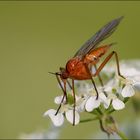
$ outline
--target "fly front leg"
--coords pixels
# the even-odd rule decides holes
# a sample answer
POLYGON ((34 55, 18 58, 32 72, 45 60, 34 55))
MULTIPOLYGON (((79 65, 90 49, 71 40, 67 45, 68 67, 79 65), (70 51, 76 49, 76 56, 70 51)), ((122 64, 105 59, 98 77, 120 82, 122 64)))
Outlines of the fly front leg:
POLYGON ((65 98, 66 98, 66 102, 69 100, 67 100, 66 87, 66 80, 63 80, 64 88, 63 87, 60 80, 58 75, 57 74, 56 72, 56 77, 59 84, 63 92, 63 96, 60 104, 55 114, 56 115, 57 115, 61 107, 62 103, 63 103, 65 98))
POLYGON ((122 74, 121 76, 120 70, 119 61, 117 53, 114 51, 110 53, 105 59, 99 67, 95 73, 96 74, 92 74, 92 76, 97 76, 107 63, 112 57, 114 54, 115 56, 117 67, 117 71, 119 76, 125 79, 125 78, 122 74))
POLYGON ((69 81, 67 79, 67 83, 70 89, 72 90, 72 87, 69 81))

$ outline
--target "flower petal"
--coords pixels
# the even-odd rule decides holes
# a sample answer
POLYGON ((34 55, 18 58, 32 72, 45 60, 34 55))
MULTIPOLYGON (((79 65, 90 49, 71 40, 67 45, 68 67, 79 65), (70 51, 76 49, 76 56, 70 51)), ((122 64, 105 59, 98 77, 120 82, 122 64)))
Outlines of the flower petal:
POLYGON ((56 110, 52 109, 49 110, 44 113, 45 118, 47 116, 49 116, 55 126, 61 126, 62 125, 64 121, 64 117, 62 113, 59 113, 56 115, 55 116, 56 110))
POLYGON ((132 86, 130 85, 126 85, 123 89, 121 93, 123 97, 130 97, 134 95, 135 93, 135 92, 132 86))
POLYGON ((97 97, 95 96, 94 98, 93 96, 89 98, 86 103, 85 107, 88 112, 90 112, 94 109, 99 107, 100 103, 100 100, 95 98, 97 97))
POLYGON ((103 104, 106 110, 110 105, 111 101, 111 99, 107 99, 107 101, 106 99, 104 103, 103 101, 103 104))
POLYGON ((115 99, 113 99, 112 104, 114 109, 116 110, 120 110, 124 108, 125 106, 125 105, 122 101, 117 98, 115 99))
POLYGON ((106 109, 109 107, 111 100, 112 99, 108 99, 105 95, 105 94, 101 92, 99 95, 99 97, 101 101, 106 109))
MULTIPOLYGON (((68 112, 67 110, 65 114, 67 119, 71 124, 73 124, 74 114, 73 115, 73 110, 68 110, 68 112)), ((78 124, 80 120, 80 116, 78 112, 76 110, 75 112, 75 125, 77 125, 78 124)))
MULTIPOLYGON (((60 104, 62 100, 63 96, 58 96, 56 97, 55 97, 54 101, 56 104, 60 104)), ((65 97, 63 103, 64 101, 65 103, 66 99, 65 97)))
POLYGON ((85 108, 86 100, 83 100, 80 102, 81 103, 76 106, 76 110, 79 112, 81 112, 85 111, 85 108))

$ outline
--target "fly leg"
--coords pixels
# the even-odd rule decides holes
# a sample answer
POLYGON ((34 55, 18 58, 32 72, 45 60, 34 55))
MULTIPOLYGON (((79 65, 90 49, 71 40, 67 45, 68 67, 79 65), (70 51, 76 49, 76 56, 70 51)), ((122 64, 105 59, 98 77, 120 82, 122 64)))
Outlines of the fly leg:
MULTIPOLYGON (((100 75, 101 74, 98 74, 98 78, 100 83, 103 88, 104 86, 103 81, 100 75)), ((98 66, 94 65, 95 70, 97 71, 97 67, 98 66)))
POLYGON ((72 78, 72 89, 73 93, 74 103, 73 116, 73 127, 75 124, 75 112, 76 100, 75 93, 74 84, 74 80, 72 78))
MULTIPOLYGON (((100 74, 98 74, 98 78, 100 83, 102 87, 104 86, 103 81, 101 78, 100 74)), ((93 65, 96 73, 97 69, 97 68, 96 64, 93 64, 93 65)), ((92 73, 92 65, 90 65, 90 70, 92 73)))
POLYGON ((64 89, 63 87, 58 76, 59 75, 56 75, 58 82, 63 91, 63 93, 64 93, 60 104, 55 115, 57 115, 57 114, 59 111, 63 102, 65 97, 66 97, 66 103, 68 99, 67 100, 66 87, 66 81, 67 83, 72 90, 73 92, 74 103, 73 116, 73 125, 75 125, 75 112, 76 100, 75 93, 74 84, 74 80, 72 80, 72 87, 68 80, 63 80, 64 85, 64 89))
POLYGON ((67 79, 67 83, 70 89, 72 90, 72 87, 69 81, 67 79))
MULTIPOLYGON (((102 78, 101 78, 100 74, 98 74, 98 78, 100 83, 103 89, 104 86, 102 78)), ((95 70, 97 71, 97 67, 98 66, 94 65, 95 70)), ((107 93, 104 91, 103 91, 106 97, 107 97, 107 93)))
POLYGON ((119 61, 117 53, 114 51, 110 53, 105 59, 99 67, 95 73, 96 74, 91 75, 93 76, 97 76, 107 63, 112 57, 114 54, 115 56, 116 62, 118 75, 123 78, 125 79, 125 78, 122 74, 121 76, 120 70, 119 61))
POLYGON ((64 88, 63 87, 60 80, 58 75, 56 74, 58 73, 55 74, 58 82, 63 92, 63 96, 60 104, 55 114, 56 115, 57 115, 60 109, 63 102, 66 96, 66 103, 67 101, 66 87, 66 80, 63 80, 64 88))
POLYGON ((87 64, 85 64, 86 69, 90 76, 91 81, 93 85, 97 95, 96 98, 97 100, 99 96, 99 95, 95 82, 92 77, 92 74, 87 64))

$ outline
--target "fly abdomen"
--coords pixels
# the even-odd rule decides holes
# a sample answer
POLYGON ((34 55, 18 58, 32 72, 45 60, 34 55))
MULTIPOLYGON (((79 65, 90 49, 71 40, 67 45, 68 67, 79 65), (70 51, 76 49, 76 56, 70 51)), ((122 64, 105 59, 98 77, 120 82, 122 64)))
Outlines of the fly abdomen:
POLYGON ((84 61, 87 63, 90 63, 95 64, 99 61, 99 57, 100 59, 108 50, 113 44, 114 43, 111 44, 102 46, 98 48, 97 48, 89 53, 90 54, 87 54, 84 61))

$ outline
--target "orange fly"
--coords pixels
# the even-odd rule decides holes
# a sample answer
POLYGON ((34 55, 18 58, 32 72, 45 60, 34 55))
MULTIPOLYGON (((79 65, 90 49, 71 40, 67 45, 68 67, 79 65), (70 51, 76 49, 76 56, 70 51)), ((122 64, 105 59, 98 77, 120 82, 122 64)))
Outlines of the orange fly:
POLYGON ((112 43, 107 45, 99 46, 98 48, 99 43, 100 43, 105 39, 109 37, 115 30, 119 24, 123 17, 118 17, 120 18, 115 19, 108 23, 104 26, 84 44, 83 45, 76 53, 73 58, 70 59, 67 63, 65 68, 60 68, 60 72, 53 73, 51 74, 55 74, 59 84, 62 89, 63 93, 64 93, 63 96, 61 103, 58 109, 57 108, 56 116, 64 100, 65 97, 67 102, 66 83, 71 87, 71 88, 73 92, 74 104, 73 115, 73 125, 75 125, 75 105, 76 103, 74 85, 74 80, 91 80, 97 95, 97 100, 98 98, 99 94, 94 81, 93 77, 98 76, 98 77, 103 87, 103 83, 99 74, 100 72, 106 64, 111 58, 114 54, 116 60, 117 68, 118 75, 124 78, 121 74, 120 72, 118 56, 116 52, 114 51, 111 52, 105 59, 97 69, 96 65, 99 61, 99 60, 108 50, 114 43, 112 43), (93 65, 96 69, 96 72, 93 74, 91 70, 91 69, 93 65), (72 87, 70 84, 67 79, 69 78, 72 79, 72 87))

